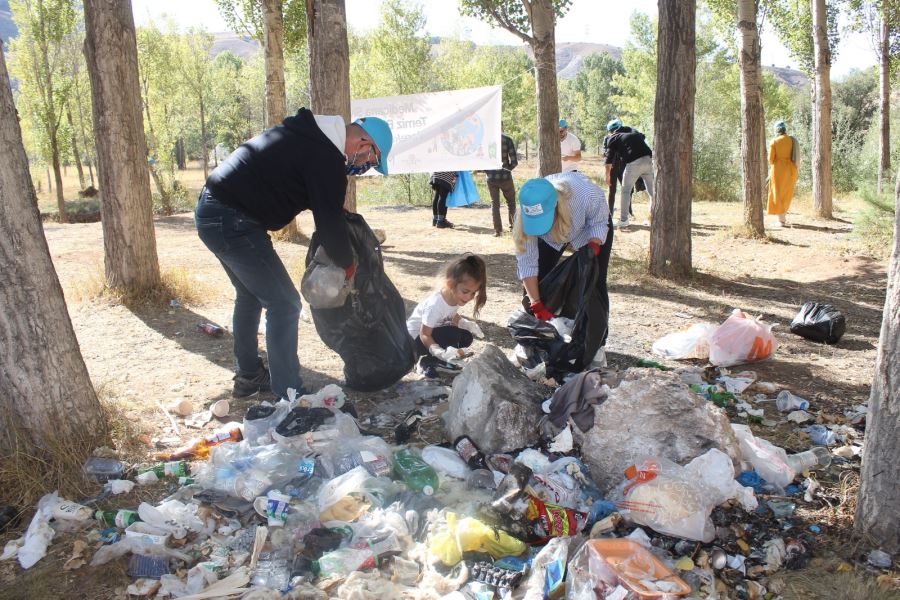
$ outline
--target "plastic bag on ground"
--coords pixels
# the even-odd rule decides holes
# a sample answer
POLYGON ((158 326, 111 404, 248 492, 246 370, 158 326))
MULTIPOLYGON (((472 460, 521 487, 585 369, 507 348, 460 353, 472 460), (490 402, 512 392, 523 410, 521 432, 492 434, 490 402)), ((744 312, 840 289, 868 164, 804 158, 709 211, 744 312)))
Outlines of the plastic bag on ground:
POLYGON ((790 327, 791 332, 813 341, 835 344, 841 339, 846 330, 846 320, 844 315, 832 305, 813 302, 805 302, 793 320, 790 327))
MULTIPOLYGON (((375 235, 361 215, 346 212, 344 216, 357 262, 357 267, 353 282, 353 290, 342 306, 328 309, 310 309, 317 332, 324 343, 339 354, 344 362, 344 378, 350 388, 365 391, 380 390, 392 385, 410 371, 416 362, 413 341, 407 330, 405 306, 401 295, 385 273, 380 245, 375 235)), ((312 260, 320 244, 317 233, 313 235, 307 256, 307 266, 312 260)))
POLYGON ((773 326, 765 323, 760 318, 754 319, 739 309, 734 309, 730 317, 717 328, 710 338, 709 360, 713 365, 727 367, 766 359, 774 353, 778 345, 777 341, 771 331, 773 326))
POLYGON ((123 556, 128 553, 157 556, 166 556, 190 563, 193 559, 190 556, 177 550, 157 544, 150 543, 140 538, 132 537, 125 537, 120 541, 113 544, 101 546, 94 555, 90 563, 92 567, 100 566, 123 556))
POLYGON ((321 521, 326 522, 334 520, 349 522, 357 520, 373 505, 378 506, 384 506, 395 489, 393 482, 385 477, 373 477, 364 466, 358 466, 344 474, 327 481, 319 488, 317 496, 317 507, 319 511, 321 521))
POLYGON ((644 457, 626 470, 626 480, 613 492, 616 503, 624 517, 667 535, 706 542, 711 542, 715 535, 715 528, 709 517, 713 508, 730 498, 739 498, 745 506, 755 508, 755 497, 735 482, 733 466, 729 457, 715 448, 682 467, 662 457, 644 457))
POLYGON ((459 479, 464 480, 472 473, 472 469, 468 465, 454 450, 438 446, 431 445, 422 449, 421 458, 440 474, 447 475, 459 479))
POLYGON ((750 463, 759 475, 768 482, 782 488, 790 484, 797 475, 787 462, 787 454, 785 450, 772 444, 764 439, 755 437, 748 426, 740 424, 732 424, 732 429, 740 442, 741 455, 744 461, 750 463))
POLYGON ((428 543, 429 553, 442 563, 448 566, 457 565, 462 559, 463 553, 473 551, 487 553, 496 559, 505 556, 514 556, 522 554, 527 548, 525 543, 500 530, 494 529, 477 519, 469 517, 460 519, 454 512, 446 512, 444 523, 439 523, 428 543))
POLYGON ((18 560, 23 569, 28 569, 46 555, 47 548, 54 537, 55 532, 49 523, 54 508, 60 501, 57 491, 42 497, 37 504, 37 509, 24 536, 22 544, 18 550, 18 560))
POLYGON ((705 323, 693 324, 685 330, 666 335, 655 342, 652 347, 653 353, 661 357, 678 360, 693 359, 705 360, 709 358, 709 347, 710 339, 717 326, 705 323))

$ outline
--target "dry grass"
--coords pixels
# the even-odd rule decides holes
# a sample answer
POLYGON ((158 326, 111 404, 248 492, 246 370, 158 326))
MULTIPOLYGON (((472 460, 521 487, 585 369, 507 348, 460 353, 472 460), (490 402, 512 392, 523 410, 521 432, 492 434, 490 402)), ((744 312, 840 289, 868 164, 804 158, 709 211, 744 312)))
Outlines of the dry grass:
POLYGON ((833 599, 838 600, 896 600, 900 597, 900 593, 892 585, 881 585, 870 576, 851 572, 839 572, 831 573, 818 569, 814 572, 803 571, 795 572, 787 571, 785 578, 786 587, 783 596, 785 600, 833 599))
POLYGON ((180 266, 164 268, 161 272, 161 282, 158 287, 134 292, 108 286, 102 267, 98 265, 92 271, 68 287, 66 297, 68 301, 79 303, 102 302, 112 305, 136 306, 147 305, 165 306, 173 299, 183 304, 202 305, 214 290, 209 286, 200 282, 192 275, 190 270, 180 266))
POLYGON ((117 449, 123 458, 140 460, 146 457, 147 445, 142 439, 157 433, 157 428, 151 419, 147 418, 148 407, 145 401, 132 401, 117 392, 111 383, 101 383, 97 388, 97 393, 107 426, 108 436, 111 446, 117 449))

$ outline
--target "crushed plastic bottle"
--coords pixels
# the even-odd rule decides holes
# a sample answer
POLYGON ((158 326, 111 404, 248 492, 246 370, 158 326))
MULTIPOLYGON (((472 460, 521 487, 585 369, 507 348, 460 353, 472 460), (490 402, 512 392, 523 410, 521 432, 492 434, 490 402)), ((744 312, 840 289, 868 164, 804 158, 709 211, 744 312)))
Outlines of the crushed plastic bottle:
POLYGON ((781 412, 790 412, 796 410, 801 410, 806 411, 809 407, 809 402, 802 398, 793 394, 787 390, 783 390, 776 396, 776 407, 781 412))
POLYGON ((797 473, 801 473, 807 470, 830 466, 832 459, 831 451, 824 447, 815 447, 810 450, 796 454, 787 456, 788 465, 797 473))
POLYGON ((418 456, 408 449, 403 449, 396 452, 393 457, 393 471, 395 476, 405 482, 409 488, 417 492, 421 492, 427 495, 433 495, 439 486, 438 476, 434 469, 418 456))
POLYGON ((805 431, 810 435, 810 440, 815 444, 821 446, 827 446, 836 443, 836 436, 834 432, 825 426, 817 424, 805 428, 805 431))
POLYGON ((83 467, 83 471, 87 479, 99 483, 104 483, 111 479, 121 479, 125 470, 125 464, 120 461, 115 459, 92 456, 88 458, 83 467))

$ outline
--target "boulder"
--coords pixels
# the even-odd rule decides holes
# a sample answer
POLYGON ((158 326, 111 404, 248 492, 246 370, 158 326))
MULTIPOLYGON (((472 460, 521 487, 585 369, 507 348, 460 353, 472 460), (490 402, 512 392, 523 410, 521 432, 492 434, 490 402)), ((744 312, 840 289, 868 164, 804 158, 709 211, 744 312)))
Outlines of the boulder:
POLYGON ((487 345, 481 353, 472 359, 454 380, 449 400, 449 408, 444 417, 448 439, 453 440, 462 435, 468 435, 485 454, 509 451, 537 444, 539 440, 538 424, 543 414, 540 405, 545 395, 542 387, 528 379, 518 368, 511 363, 500 349, 493 345, 487 345))
POLYGON ((624 470, 642 456, 661 456, 682 465, 714 447, 728 454, 738 472, 740 465, 739 445, 724 411, 695 393, 676 374, 655 369, 629 369, 618 387, 611 390, 606 401, 595 407, 594 426, 585 433, 573 427, 577 443, 581 446, 582 456, 600 490, 607 493, 624 479, 624 470))

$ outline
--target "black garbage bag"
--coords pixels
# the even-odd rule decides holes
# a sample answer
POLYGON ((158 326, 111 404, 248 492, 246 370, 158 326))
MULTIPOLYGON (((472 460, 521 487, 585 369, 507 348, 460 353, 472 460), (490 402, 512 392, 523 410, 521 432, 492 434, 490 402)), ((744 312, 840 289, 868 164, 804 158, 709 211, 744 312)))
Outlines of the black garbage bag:
POLYGON ((540 320, 523 310, 513 312, 508 321, 507 327, 513 338, 525 351, 525 357, 519 359, 520 365, 526 369, 530 370, 542 363, 549 363, 551 356, 559 353, 566 344, 554 326, 547 322, 540 320))
POLYGON ((845 332, 846 328, 845 316, 832 305, 813 302, 806 302, 792 321, 790 328, 791 332, 813 341, 835 344, 839 341, 845 332))
MULTIPOLYGON (((344 362, 344 378, 348 387, 362 391, 373 391, 383 389, 393 384, 410 371, 415 363, 415 353, 412 338, 407 331, 404 300, 384 271, 380 244, 362 216, 354 213, 345 213, 351 240, 357 263, 352 290, 342 307, 324 309, 311 309, 312 318, 318 333, 324 343, 339 354, 344 362)), ((307 266, 312 261, 320 242, 314 232, 306 258, 307 266)))
POLYGON ((564 342, 551 324, 541 322, 530 315, 531 322, 522 317, 507 324, 516 341, 528 350, 546 354, 546 366, 547 376, 560 380, 564 374, 581 372, 590 364, 599 348, 605 342, 608 326, 608 305, 601 295, 599 288, 600 267, 590 248, 585 246, 561 262, 539 282, 540 296, 545 307, 553 313, 574 320, 570 342, 564 342), (541 324, 540 329, 535 329, 530 339, 525 333, 524 328, 530 324, 533 329, 535 321, 541 324))

